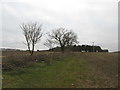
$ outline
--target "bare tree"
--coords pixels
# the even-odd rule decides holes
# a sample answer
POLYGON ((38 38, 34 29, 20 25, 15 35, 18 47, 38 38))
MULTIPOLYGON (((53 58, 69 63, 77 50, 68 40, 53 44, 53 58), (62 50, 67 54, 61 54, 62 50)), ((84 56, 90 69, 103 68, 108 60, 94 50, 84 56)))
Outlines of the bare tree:
POLYGON ((60 45, 61 49, 61 52, 64 52, 64 47, 67 46, 72 45, 78 43, 77 39, 77 35, 71 30, 68 30, 64 28, 59 28, 54 30, 53 30, 51 34, 49 34, 49 35, 51 39, 51 40, 55 40, 56 42, 56 44, 60 45))
POLYGON ((65 46, 70 46, 74 44, 78 44, 77 37, 77 35, 71 30, 69 31, 67 31, 64 35, 65 46))
POLYGON ((46 39, 46 41, 44 43, 45 46, 49 48, 49 50, 53 48, 55 44, 55 42, 54 41, 50 39, 46 39))
POLYGON ((24 24, 23 22, 20 26, 23 31, 24 36, 25 36, 26 41, 25 45, 26 44, 28 48, 28 52, 29 51, 31 55, 33 55, 35 44, 38 43, 38 42, 41 38, 43 34, 42 31, 42 25, 38 25, 37 23, 30 23, 24 24))

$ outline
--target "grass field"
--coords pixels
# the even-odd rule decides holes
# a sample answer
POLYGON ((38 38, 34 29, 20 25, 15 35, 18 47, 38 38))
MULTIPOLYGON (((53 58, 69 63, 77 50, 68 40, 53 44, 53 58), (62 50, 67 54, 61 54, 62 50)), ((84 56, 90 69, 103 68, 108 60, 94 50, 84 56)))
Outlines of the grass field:
POLYGON ((118 54, 116 53, 65 53, 61 58, 60 60, 54 60, 52 64, 48 65, 43 62, 44 61, 34 63, 32 66, 28 67, 25 68, 19 71, 3 71, 3 88, 116 88, 118 85, 118 54))

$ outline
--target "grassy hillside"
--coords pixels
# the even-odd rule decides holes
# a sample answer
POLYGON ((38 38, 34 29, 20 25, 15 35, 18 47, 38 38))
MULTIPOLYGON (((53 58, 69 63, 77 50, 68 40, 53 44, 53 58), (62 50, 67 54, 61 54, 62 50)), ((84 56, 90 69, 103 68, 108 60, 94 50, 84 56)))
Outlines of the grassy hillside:
MULTIPOLYGON (((42 62, 37 62, 33 65, 31 67, 27 67, 19 71, 3 71, 3 88, 69 88, 104 88, 117 87, 118 79, 118 54, 116 53, 67 53, 63 55, 62 54, 60 59, 53 60, 52 64, 47 65, 45 62, 41 61, 42 62)), ((56 57, 55 55, 53 58, 56 57)))

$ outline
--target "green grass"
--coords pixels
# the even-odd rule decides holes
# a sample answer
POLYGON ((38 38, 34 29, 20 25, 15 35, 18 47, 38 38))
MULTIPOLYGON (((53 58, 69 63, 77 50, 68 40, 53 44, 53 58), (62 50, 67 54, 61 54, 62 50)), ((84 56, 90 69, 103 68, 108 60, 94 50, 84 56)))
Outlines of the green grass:
POLYGON ((97 88, 101 87, 102 88, 117 87, 117 74, 118 76, 117 69, 117 62, 116 53, 115 55, 111 54, 92 53, 76 53, 72 55, 67 55, 66 53, 63 59, 58 61, 54 61, 54 63, 50 65, 47 65, 43 62, 39 62, 34 64, 33 66, 26 68, 25 67, 23 71, 17 71, 3 72, 3 88, 97 88), (105 59, 108 57, 109 60, 105 59))

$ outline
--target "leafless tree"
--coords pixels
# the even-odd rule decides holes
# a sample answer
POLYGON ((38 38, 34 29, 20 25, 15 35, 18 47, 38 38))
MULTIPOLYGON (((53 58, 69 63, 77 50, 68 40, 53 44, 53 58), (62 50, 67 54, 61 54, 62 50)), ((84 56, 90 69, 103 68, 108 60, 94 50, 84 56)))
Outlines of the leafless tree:
POLYGON ((49 48, 49 50, 53 48, 55 44, 55 42, 54 41, 50 39, 46 39, 46 41, 44 43, 45 46, 49 48))
POLYGON ((37 23, 26 23, 28 24, 22 23, 20 26, 23 31, 24 36, 25 36, 26 41, 25 45, 26 44, 28 48, 28 52, 29 51, 31 55, 33 55, 35 44, 38 43, 38 42, 41 38, 43 34, 42 31, 42 25, 38 25, 37 23))
POLYGON ((64 47, 67 46, 72 45, 78 43, 77 39, 77 35, 71 30, 68 30, 64 28, 59 28, 54 30, 53 30, 51 34, 49 34, 49 35, 51 39, 51 40, 55 40, 56 42, 56 44, 60 45, 61 49, 61 52, 64 52, 64 47))

